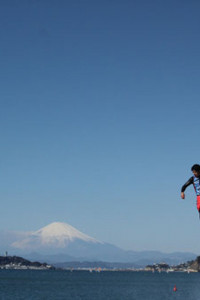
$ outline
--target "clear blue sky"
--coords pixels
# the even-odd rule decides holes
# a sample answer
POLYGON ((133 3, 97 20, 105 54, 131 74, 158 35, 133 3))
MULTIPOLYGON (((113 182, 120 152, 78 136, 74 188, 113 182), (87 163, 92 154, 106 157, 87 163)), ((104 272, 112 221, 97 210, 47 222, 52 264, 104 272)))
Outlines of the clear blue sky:
POLYGON ((200 98, 200 34, 199 1, 173 0, 145 0, 55 1, 49 0, 31 1, 1 0, 0 5, 0 131, 1 142, 0 187, 1 209, 0 230, 36 230, 54 221, 66 222, 80 230, 100 240, 112 243, 126 249, 138 250, 189 251, 200 253, 200 224, 195 206, 196 199, 192 186, 186 191, 186 201, 180 200, 180 187, 191 175, 190 167, 195 163, 200 163, 200 98))

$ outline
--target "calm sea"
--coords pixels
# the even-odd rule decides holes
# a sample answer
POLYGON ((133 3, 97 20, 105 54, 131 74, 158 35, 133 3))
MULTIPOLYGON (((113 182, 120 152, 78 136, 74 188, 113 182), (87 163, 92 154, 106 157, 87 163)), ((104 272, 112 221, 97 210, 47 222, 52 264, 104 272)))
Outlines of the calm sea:
POLYGON ((160 273, 132 272, 110 272, 90 273, 86 271, 76 271, 72 272, 66 271, 53 271, 9 270, 0 270, 0 299, 4 300, 9 299, 15 300, 20 299, 46 299, 51 300, 71 299, 75 300, 82 299, 91 299, 96 300, 111 299, 115 300, 120 299, 145 300, 169 300, 173 299, 190 300, 200 300, 200 273, 160 273), (175 284, 177 287, 177 292, 172 291, 175 284))

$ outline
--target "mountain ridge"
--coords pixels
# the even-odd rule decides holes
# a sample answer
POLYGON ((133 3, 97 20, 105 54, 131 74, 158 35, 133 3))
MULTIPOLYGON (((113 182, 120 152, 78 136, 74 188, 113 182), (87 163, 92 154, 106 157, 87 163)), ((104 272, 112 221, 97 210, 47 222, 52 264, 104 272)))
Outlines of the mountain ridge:
POLYGON ((66 248, 69 243, 74 241, 78 239, 79 240, 87 242, 96 243, 101 243, 101 242, 77 230, 77 229, 66 223, 58 222, 54 222, 36 231, 30 233, 25 239, 18 241, 15 242, 11 245, 15 248, 21 249, 23 250, 36 249, 39 247, 45 247, 66 248))
MULTIPOLYGON (((16 233, 12 232, 7 235, 9 239, 6 243, 1 243, 0 252, 4 246, 4 252, 8 251, 14 254, 17 254, 29 259, 33 259, 44 260, 50 263, 57 263, 71 261, 99 261, 112 262, 135 263, 142 266, 159 261, 164 261, 171 264, 175 264, 194 259, 197 255, 193 253, 178 252, 174 253, 164 253, 157 251, 138 251, 124 250, 114 245, 100 241, 81 232, 67 223, 58 222, 54 222, 38 230, 31 232, 16 233)), ((0 239, 5 242, 6 236, 4 233, 3 239, 1 239, 1 232, 0 234, 0 239)))

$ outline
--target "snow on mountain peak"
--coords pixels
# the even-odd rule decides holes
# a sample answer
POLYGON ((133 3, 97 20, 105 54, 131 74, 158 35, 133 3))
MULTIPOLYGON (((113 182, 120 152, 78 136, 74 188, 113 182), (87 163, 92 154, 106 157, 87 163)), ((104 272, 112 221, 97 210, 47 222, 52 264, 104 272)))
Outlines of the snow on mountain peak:
POLYGON ((42 247, 46 247, 65 248, 69 243, 74 241, 76 240, 93 243, 103 243, 99 241, 77 230, 77 229, 66 223, 56 222, 54 222, 36 231, 29 234, 28 235, 25 239, 16 241, 16 242, 11 245, 15 247, 15 248, 22 249, 34 249, 42 247))
POLYGON ((34 235, 41 236, 42 239, 55 238, 65 238, 70 240, 79 239, 86 241, 96 241, 95 239, 88 236, 89 235, 84 234, 76 229, 70 225, 66 223, 56 222, 54 222, 44 227, 33 233, 34 235))

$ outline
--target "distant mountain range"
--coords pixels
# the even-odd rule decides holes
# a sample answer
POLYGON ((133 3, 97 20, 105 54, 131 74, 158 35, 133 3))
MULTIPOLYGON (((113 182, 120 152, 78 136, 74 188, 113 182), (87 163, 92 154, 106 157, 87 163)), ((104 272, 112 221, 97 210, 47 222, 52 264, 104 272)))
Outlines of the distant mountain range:
POLYGON ((54 222, 34 232, 0 232, 0 238, 1 242, 0 247, 0 251, 3 252, 7 251, 14 255, 20 255, 28 259, 33 260, 44 261, 48 263, 59 263, 77 261, 81 262, 88 261, 92 262, 97 261, 124 263, 131 263, 138 267, 139 266, 143 267, 145 265, 163 261, 169 264, 177 264, 194 259, 197 255, 193 253, 186 253, 182 252, 172 253, 164 253, 156 251, 144 251, 140 252, 136 251, 127 251, 108 243, 101 242, 79 231, 67 223, 54 222))

